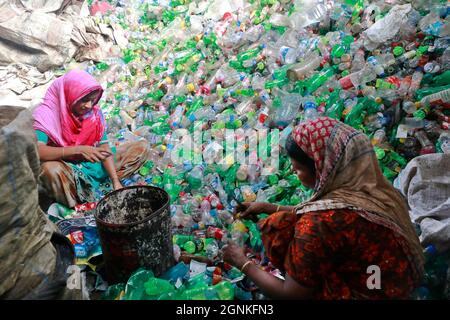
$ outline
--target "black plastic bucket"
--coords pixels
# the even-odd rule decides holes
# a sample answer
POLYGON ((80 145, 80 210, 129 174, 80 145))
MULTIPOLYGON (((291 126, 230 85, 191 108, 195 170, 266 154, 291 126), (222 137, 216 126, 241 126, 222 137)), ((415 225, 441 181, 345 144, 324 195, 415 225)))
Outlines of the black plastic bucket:
POLYGON ((157 277, 174 264, 169 203, 169 195, 163 189, 150 186, 135 186, 121 189, 108 194, 98 203, 95 215, 98 231, 101 243, 106 270, 107 279, 109 283, 126 282, 132 272, 141 267, 152 270, 157 277))

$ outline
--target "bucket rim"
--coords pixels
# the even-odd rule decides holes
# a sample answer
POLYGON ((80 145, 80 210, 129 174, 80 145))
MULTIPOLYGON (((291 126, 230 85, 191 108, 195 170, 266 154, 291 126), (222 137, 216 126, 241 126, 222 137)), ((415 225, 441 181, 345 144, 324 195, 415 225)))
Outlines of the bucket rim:
POLYGON ((165 207, 169 205, 170 201, 170 197, 168 193, 164 189, 154 186, 128 186, 111 192, 104 196, 98 203, 95 209, 94 217, 96 221, 100 221, 104 225, 110 227, 128 227, 140 224, 145 222, 149 220, 162 211, 165 207), (105 201, 110 197, 115 194, 126 189, 126 190, 135 189, 139 188, 150 189, 157 189, 163 191, 167 196, 167 200, 158 210, 154 211, 147 217, 141 220, 135 222, 118 224, 104 221, 104 220, 99 218, 99 208, 101 203, 105 201))

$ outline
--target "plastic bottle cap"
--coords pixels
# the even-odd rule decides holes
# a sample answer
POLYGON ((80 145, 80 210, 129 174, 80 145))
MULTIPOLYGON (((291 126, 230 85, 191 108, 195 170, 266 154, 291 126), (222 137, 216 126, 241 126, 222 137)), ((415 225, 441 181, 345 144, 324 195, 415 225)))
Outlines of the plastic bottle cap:
POLYGON ((434 255, 438 252, 437 251, 434 245, 430 245, 425 248, 425 252, 429 254, 430 255, 434 255))
POLYGON ((435 65, 437 64, 430 62, 426 64, 425 64, 424 68, 424 72, 429 73, 435 73, 439 71, 440 69, 439 65, 435 65))
POLYGON ((404 47, 400 47, 398 46, 393 49, 395 50, 392 50, 392 51, 394 55, 395 56, 397 57, 401 55, 405 52, 405 49, 402 48, 404 47))
POLYGON ((383 159, 385 156, 385 151, 383 149, 377 148, 375 150, 376 156, 378 160, 383 159))
POLYGON ((341 61, 342 62, 350 62, 352 58, 351 57, 349 54, 344 54, 343 56, 342 54, 341 61))
POLYGON ((306 102, 304 106, 304 110, 311 108, 312 108, 316 109, 317 107, 315 103, 313 102, 306 102))
POLYGON ((188 91, 193 92, 195 91, 195 87, 194 84, 190 83, 186 85, 186 87, 188 91))

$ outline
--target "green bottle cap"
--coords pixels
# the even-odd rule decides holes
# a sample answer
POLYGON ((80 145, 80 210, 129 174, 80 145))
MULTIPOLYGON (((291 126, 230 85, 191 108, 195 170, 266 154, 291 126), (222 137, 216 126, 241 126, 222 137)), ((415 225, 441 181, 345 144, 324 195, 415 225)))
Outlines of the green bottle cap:
POLYGON ((425 119, 426 115, 425 111, 421 109, 418 110, 413 113, 413 115, 416 119, 420 119, 421 120, 425 119))
POLYGON ((150 171, 150 169, 144 166, 139 170, 139 174, 142 176, 146 176, 149 175, 150 171))
POLYGON ((301 199, 297 194, 296 196, 295 194, 291 196, 290 201, 290 205, 294 205, 294 206, 299 204, 300 202, 301 204, 301 199))
POLYGON ((233 121, 233 126, 235 129, 240 128, 241 128, 243 124, 241 120, 239 119, 237 119, 233 121))
POLYGON ((157 175, 155 176, 153 176, 152 179, 152 183, 157 185, 161 184, 162 180, 162 177, 157 175))
POLYGON ((345 36, 342 40, 342 41, 345 45, 349 45, 354 42, 354 37, 350 35, 345 36))
POLYGON ((270 185, 274 185, 278 183, 279 179, 277 175, 271 175, 268 177, 268 181, 270 185))
POLYGON ((374 148, 375 150, 376 156, 378 160, 380 160, 384 158, 386 154, 384 150, 380 148, 374 148))
POLYGON ((192 241, 187 241, 183 246, 183 247, 187 253, 194 254, 196 250, 196 246, 194 242, 192 241))
POLYGON ((418 56, 422 56, 424 54, 428 51, 428 46, 420 46, 416 51, 416 55, 418 56))
POLYGON ((403 54, 404 52, 404 48, 399 46, 395 46, 397 47, 394 47, 393 52, 394 56, 399 56, 403 54))
POLYGON ((290 184, 291 186, 296 187, 300 185, 301 183, 301 182, 298 177, 297 175, 293 174, 289 175, 286 179, 290 184))
POLYGON ((264 62, 258 62, 257 67, 257 69, 261 71, 265 69, 265 65, 264 62))

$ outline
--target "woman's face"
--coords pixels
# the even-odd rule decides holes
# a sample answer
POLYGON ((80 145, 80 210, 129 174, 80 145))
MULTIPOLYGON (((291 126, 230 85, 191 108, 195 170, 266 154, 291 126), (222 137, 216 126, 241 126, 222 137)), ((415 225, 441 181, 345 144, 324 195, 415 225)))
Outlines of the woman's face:
POLYGON ((81 99, 74 105, 72 107, 72 112, 77 116, 82 116, 89 112, 93 108, 95 101, 98 96, 98 91, 94 91, 92 92, 81 99))
POLYGON ((292 164, 292 168, 293 170, 297 175, 302 184, 309 188, 313 189, 315 187, 316 183, 316 178, 314 172, 307 166, 299 162, 292 158, 290 158, 292 164))

